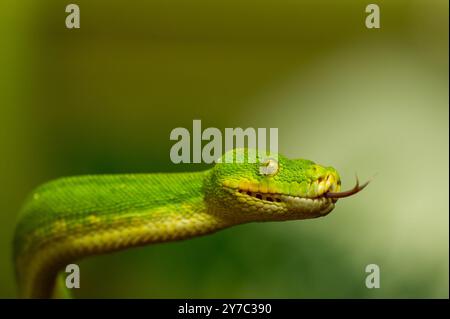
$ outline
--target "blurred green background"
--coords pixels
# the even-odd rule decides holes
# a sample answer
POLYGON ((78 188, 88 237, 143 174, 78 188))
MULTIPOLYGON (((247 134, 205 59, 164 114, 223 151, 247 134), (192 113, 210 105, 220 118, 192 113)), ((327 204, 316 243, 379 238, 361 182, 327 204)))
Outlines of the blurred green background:
POLYGON ((193 119, 201 119, 204 127, 279 127, 279 151, 290 157, 303 157, 338 168, 345 188, 352 186, 355 171, 364 180, 378 173, 372 184, 357 197, 339 202, 332 215, 315 220, 243 225, 202 238, 135 249, 81 261, 81 288, 74 293, 78 297, 131 297, 380 298, 449 298, 449 253, 448 88, 448 1, 376 1, 381 9, 381 30, 364 28, 366 1, 319 1, 269 0, 247 1, 168 0, 136 1, 77 0, 81 13, 81 30, 65 29, 65 1, 2 0, 0 4, 0 162, 0 297, 13 298, 16 294, 11 257, 11 243, 17 214, 26 195, 37 185, 57 177, 80 174, 198 170, 207 167, 198 164, 180 165, 171 164, 169 132, 177 126, 191 128, 193 119), (381 289, 365 288, 365 265, 375 263, 381 267, 381 289))

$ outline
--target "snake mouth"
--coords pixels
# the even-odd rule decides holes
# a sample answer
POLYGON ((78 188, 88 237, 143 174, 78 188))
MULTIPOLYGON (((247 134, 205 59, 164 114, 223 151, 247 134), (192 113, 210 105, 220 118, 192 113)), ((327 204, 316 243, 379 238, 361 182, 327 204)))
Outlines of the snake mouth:
POLYGON ((290 203, 293 204, 298 204, 304 202, 326 203, 325 202, 333 203, 337 202, 337 198, 328 198, 323 195, 315 197, 310 197, 294 196, 286 194, 280 193, 273 193, 255 192, 238 188, 232 188, 226 187, 229 191, 241 197, 250 197, 257 200, 257 201, 266 202, 273 205, 290 203))
POLYGON ((370 182, 370 180, 361 185, 360 185, 357 176, 355 186, 351 189, 346 191, 340 192, 335 192, 327 191, 319 196, 311 197, 294 196, 286 194, 278 193, 265 193, 260 191, 256 192, 239 188, 228 188, 232 191, 234 191, 242 196, 243 195, 252 197, 258 200, 265 201, 273 203, 279 203, 297 201, 330 201, 334 203, 337 202, 338 199, 348 197, 354 195, 358 193, 366 187, 370 182))
POLYGON ((238 189, 233 190, 242 196, 242 195, 251 197, 261 201, 264 201, 272 203, 278 203, 299 202, 306 201, 319 202, 323 201, 323 202, 327 201, 335 203, 338 200, 335 198, 327 198, 324 194, 320 196, 314 197, 309 197, 293 196, 285 194, 277 193, 270 193, 254 192, 246 190, 238 189))

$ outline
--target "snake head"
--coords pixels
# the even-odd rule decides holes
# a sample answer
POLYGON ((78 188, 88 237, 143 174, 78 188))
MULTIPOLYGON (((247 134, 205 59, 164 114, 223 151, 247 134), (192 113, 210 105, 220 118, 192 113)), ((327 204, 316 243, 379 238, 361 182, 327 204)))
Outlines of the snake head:
POLYGON ((258 221, 304 219, 325 216, 333 210, 338 199, 358 193, 365 185, 359 186, 348 192, 340 192, 341 181, 338 172, 333 168, 319 165, 310 160, 300 159, 289 159, 279 154, 271 153, 262 155, 252 149, 234 149, 224 154, 204 181, 205 198, 209 206, 218 214, 241 221, 258 221))

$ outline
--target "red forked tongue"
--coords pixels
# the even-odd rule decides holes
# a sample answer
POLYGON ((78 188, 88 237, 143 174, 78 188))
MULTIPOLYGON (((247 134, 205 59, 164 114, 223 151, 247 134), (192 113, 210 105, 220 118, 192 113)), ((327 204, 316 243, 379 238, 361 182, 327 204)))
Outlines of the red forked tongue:
POLYGON ((366 182, 363 185, 359 185, 359 181, 357 175, 356 178, 356 184, 353 189, 347 191, 341 192, 328 192, 323 195, 327 198, 343 198, 351 196, 359 192, 367 186, 370 182, 370 180, 366 182))

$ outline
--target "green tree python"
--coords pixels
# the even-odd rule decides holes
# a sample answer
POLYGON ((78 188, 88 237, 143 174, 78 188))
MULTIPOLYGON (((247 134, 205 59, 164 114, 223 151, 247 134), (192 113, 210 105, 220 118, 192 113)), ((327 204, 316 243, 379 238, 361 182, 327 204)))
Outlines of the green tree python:
POLYGON ((341 181, 338 173, 333 167, 325 167, 304 159, 289 159, 276 153, 277 160, 263 159, 257 154, 255 162, 249 161, 247 156, 253 150, 237 149, 223 155, 232 154, 235 161, 231 163, 223 160, 219 161, 209 170, 187 173, 124 174, 118 175, 92 175, 62 178, 42 185, 30 194, 21 212, 14 235, 14 261, 20 298, 46 298, 62 296, 64 288, 61 270, 68 264, 88 256, 107 253, 150 244, 186 239, 207 234, 236 225, 251 222, 276 221, 307 219, 325 216, 333 210, 338 199, 355 194, 367 185, 356 185, 352 190, 340 192, 341 181), (261 175, 261 167, 273 167, 261 175))

